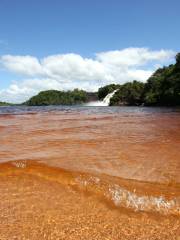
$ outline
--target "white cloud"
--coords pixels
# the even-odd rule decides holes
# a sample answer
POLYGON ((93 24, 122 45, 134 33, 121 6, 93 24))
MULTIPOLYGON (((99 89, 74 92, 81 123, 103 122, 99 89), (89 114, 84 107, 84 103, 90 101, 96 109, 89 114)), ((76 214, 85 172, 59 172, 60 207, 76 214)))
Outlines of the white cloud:
POLYGON ((31 56, 19 56, 5 55, 0 58, 1 65, 8 71, 14 73, 24 76, 25 79, 14 82, 6 89, 0 90, 0 100, 14 102, 21 102, 27 100, 28 98, 42 90, 52 89, 65 90, 76 88, 84 89, 90 91, 96 91, 101 86, 111 83, 122 83, 134 80, 145 81, 153 72, 159 64, 161 65, 170 62, 175 55, 175 52, 168 50, 152 51, 146 48, 127 48, 122 50, 97 53, 94 59, 88 58, 84 58, 80 55, 71 53, 69 54, 62 54, 49 56, 41 59, 31 56))
POLYGON ((98 60, 105 64, 115 65, 118 66, 122 65, 127 66, 141 66, 146 64, 147 62, 152 61, 158 61, 163 62, 168 59, 174 57, 174 51, 170 50, 151 51, 147 48, 127 48, 122 50, 116 51, 112 51, 104 52, 96 54, 98 60))
POLYGON ((24 75, 31 76, 38 75, 42 74, 42 67, 37 58, 30 56, 19 56, 5 55, 1 57, 1 62, 4 66, 4 67, 12 72, 18 73, 24 75))

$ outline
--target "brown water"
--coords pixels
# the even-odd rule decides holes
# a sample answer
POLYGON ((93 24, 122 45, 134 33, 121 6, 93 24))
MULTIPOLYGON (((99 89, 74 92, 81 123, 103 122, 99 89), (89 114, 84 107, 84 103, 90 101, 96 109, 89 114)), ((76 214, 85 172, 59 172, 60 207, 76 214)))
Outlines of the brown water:
POLYGON ((113 108, 108 107, 90 108, 76 107, 70 108, 66 107, 22 108, 1 108, 0 121, 0 217, 0 239, 41 239, 172 239, 178 239, 180 224, 180 114, 179 109, 139 108, 113 108))

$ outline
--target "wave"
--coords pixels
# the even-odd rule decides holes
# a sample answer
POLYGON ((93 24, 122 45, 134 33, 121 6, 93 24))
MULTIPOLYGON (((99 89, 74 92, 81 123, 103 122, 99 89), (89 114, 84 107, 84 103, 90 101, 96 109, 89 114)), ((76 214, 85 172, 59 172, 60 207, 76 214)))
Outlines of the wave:
POLYGON ((170 214, 180 216, 180 203, 179 188, 174 187, 173 190, 168 185, 160 186, 157 184, 141 183, 133 180, 121 179, 104 175, 95 175, 87 173, 75 172, 57 168, 51 167, 35 161, 18 161, 14 161, 0 164, 0 175, 15 174, 29 174, 43 178, 49 181, 53 181, 58 182, 74 189, 78 191, 94 195, 96 197, 100 200, 102 200, 117 208, 126 208, 137 212, 144 211, 144 212, 157 213, 165 215, 170 214), (152 195, 152 191, 146 189, 151 189, 155 189, 152 195), (172 192, 172 195, 167 195, 167 192, 172 192), (163 194, 162 188, 165 190, 163 194))
MULTIPOLYGON (((117 207, 123 207, 134 210, 135 211, 142 211, 159 213, 164 214, 171 214, 180 215, 180 199, 179 197, 168 200, 163 196, 157 196, 139 195, 135 193, 136 189, 132 192, 117 184, 110 183, 103 187, 103 196, 117 207)), ((79 177, 76 179, 77 182, 85 187, 87 192, 89 186, 89 189, 92 189, 92 184, 96 184, 96 188, 99 187, 98 192, 105 184, 100 179, 100 178, 95 177, 91 177, 84 179, 83 179, 79 177)))

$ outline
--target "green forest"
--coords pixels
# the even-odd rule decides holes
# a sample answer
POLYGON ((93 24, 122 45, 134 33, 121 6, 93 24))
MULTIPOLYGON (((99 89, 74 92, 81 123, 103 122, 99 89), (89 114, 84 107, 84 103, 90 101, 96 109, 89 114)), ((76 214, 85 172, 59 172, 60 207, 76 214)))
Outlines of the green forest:
POLYGON ((24 103, 24 105, 32 106, 53 105, 70 105, 79 104, 83 103, 87 101, 87 94, 86 92, 82 90, 75 89, 72 91, 67 91, 67 92, 55 90, 41 91, 38 95, 34 96, 24 103))

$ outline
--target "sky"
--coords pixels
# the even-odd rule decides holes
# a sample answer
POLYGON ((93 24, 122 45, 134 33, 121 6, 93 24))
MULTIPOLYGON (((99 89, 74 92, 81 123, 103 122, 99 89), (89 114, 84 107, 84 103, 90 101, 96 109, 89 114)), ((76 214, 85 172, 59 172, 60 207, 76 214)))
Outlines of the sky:
POLYGON ((179 26, 180 20, 180 13, 179 15, 180 4, 180 0, 150 0, 60 0, 0 0, 0 101, 5 101, 17 103, 23 102, 40 91, 50 89, 67 90, 75 88, 83 89, 89 91, 96 91, 100 87, 112 83, 118 83, 122 84, 128 81, 138 80, 145 82, 157 68, 174 63, 174 57, 180 50, 180 30, 179 26))

